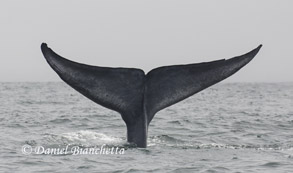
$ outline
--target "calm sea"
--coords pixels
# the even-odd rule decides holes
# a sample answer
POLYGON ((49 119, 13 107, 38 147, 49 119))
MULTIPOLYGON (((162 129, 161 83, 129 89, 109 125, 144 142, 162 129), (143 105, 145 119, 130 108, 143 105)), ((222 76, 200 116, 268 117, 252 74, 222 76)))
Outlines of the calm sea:
POLYGON ((136 148, 126 143, 126 127, 119 114, 95 104, 65 84, 57 82, 58 83, 0 83, 0 172, 119 172, 227 172, 293 172, 293 83, 229 83, 219 84, 205 90, 181 102, 159 112, 153 119, 149 128, 148 149, 142 149, 136 148), (119 148, 120 153, 105 154, 99 152, 89 154, 84 151, 95 148, 105 152, 104 148, 119 148), (36 148, 51 151, 58 148, 66 150, 67 145, 70 152, 62 153, 36 152, 36 148), (73 148, 83 149, 84 154, 73 154, 73 148))

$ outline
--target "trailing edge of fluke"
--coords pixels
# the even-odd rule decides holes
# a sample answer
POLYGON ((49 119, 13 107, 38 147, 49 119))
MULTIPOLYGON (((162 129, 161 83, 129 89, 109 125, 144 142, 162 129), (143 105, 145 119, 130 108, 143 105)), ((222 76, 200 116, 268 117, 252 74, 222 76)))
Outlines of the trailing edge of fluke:
POLYGON ((65 82, 77 91, 96 103, 110 109, 120 113, 127 127, 127 141, 135 144, 139 147, 145 148, 147 145, 147 139, 148 127, 155 114, 159 111, 184 99, 204 89, 225 79, 235 73, 252 60, 261 48, 261 45, 246 54, 225 60, 225 59, 209 62, 183 65, 165 66, 156 68, 145 74, 143 70, 134 68, 117 68, 103 67, 87 65, 71 61, 60 56, 46 46, 48 45, 44 43, 41 46, 42 52, 48 63, 59 76, 65 82))

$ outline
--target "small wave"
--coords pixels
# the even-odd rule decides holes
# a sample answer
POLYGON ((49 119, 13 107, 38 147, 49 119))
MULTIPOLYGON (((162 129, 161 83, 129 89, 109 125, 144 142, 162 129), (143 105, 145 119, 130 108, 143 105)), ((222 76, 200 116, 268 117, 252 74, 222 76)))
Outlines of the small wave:
POLYGON ((182 125, 181 124, 181 122, 177 120, 178 121, 169 121, 169 123, 174 124, 182 125))
POLYGON ((269 167, 274 167, 272 168, 277 167, 282 165, 282 164, 278 162, 270 162, 266 163, 260 166, 269 167))
POLYGON ((65 104, 64 102, 52 101, 40 101, 30 100, 26 100, 24 101, 20 101, 18 102, 19 104, 28 106, 29 105, 61 105, 65 104))
POLYGON ((26 142, 25 140, 25 144, 33 146, 34 146, 38 143, 34 140, 27 140, 26 142))
POLYGON ((55 119, 50 121, 51 123, 55 123, 59 124, 64 123, 72 122, 70 119, 66 118, 57 118, 55 119))

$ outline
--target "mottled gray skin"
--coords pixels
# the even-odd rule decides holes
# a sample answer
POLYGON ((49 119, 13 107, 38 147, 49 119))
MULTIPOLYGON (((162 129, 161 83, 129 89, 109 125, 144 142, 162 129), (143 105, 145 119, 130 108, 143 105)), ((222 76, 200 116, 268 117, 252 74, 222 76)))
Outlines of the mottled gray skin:
POLYGON ((146 75, 142 69, 128 68, 113 68, 93 66, 82 64, 68 60, 58 55, 49 48, 44 42, 41 47, 44 56, 51 67, 53 68, 63 81, 88 98, 100 105, 120 113, 127 127, 127 141, 133 143, 140 147, 145 148, 147 145, 147 139, 148 127, 155 114, 159 111, 184 99, 214 84, 219 82, 235 73, 253 59, 260 49, 261 45, 247 54, 229 59, 203 63, 183 65, 166 66, 157 68, 152 70, 146 75))

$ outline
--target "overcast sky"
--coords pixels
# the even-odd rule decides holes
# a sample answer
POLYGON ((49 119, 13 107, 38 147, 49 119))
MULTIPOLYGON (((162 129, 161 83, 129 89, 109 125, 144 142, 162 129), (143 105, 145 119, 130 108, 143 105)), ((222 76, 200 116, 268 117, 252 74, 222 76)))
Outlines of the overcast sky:
POLYGON ((115 1, 109 0, 78 0, 53 0, 47 1, 33 0, 7 0, 0 2, 0 55, 1 59, 0 66, 0 81, 62 81, 46 62, 40 50, 41 43, 45 42, 58 54, 71 60, 91 65, 117 67, 133 67, 140 68, 147 72, 158 66, 204 62, 237 56, 246 53, 261 44, 264 46, 254 60, 226 81, 231 82, 276 82, 293 81, 293 33, 293 0, 287 0, 213 0, 191 1, 183 0, 119 0, 115 1))

